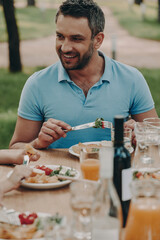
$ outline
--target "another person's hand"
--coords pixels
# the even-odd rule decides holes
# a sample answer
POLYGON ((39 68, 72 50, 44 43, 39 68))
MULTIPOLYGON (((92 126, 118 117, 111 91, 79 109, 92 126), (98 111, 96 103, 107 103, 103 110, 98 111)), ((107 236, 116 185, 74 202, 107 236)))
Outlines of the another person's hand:
POLYGON ((27 155, 29 156, 29 160, 32 161, 36 161, 40 158, 40 154, 29 144, 26 144, 25 148, 23 151, 22 149, 20 153, 19 151, 17 157, 15 156, 16 157, 15 162, 17 164, 23 164, 24 155, 28 154, 27 155))
POLYGON ((41 149, 46 148, 55 141, 61 138, 62 137, 66 137, 66 132, 64 130, 70 131, 71 130, 71 126, 64 122, 59 120, 54 119, 50 119, 46 122, 44 122, 39 133, 38 138, 34 141, 33 146, 38 149, 41 149))
POLYGON ((11 175, 4 181, 3 186, 3 193, 4 193, 17 188, 20 184, 20 182, 21 180, 30 176, 32 172, 32 169, 30 167, 23 165, 17 166, 19 165, 15 166, 13 171, 11 175))
POLYGON ((135 147, 136 143, 135 132, 134 133, 135 120, 131 119, 129 120, 124 123, 124 128, 131 128, 132 130, 132 143, 135 147))

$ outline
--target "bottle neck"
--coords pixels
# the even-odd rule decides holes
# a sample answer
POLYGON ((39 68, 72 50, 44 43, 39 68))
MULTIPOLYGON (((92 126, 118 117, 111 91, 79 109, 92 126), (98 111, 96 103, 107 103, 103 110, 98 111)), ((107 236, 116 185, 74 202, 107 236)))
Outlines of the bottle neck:
POLYGON ((115 118, 115 129, 114 142, 114 146, 122 146, 124 145, 124 141, 123 138, 124 140, 123 133, 124 132, 123 125, 124 120, 121 116, 121 118, 115 118))

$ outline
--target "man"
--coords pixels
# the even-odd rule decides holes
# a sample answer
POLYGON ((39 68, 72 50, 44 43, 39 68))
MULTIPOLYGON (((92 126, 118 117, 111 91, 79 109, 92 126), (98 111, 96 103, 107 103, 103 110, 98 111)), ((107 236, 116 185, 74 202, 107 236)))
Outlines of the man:
MULTIPOLYGON (((123 114, 126 120, 130 114, 135 121, 141 121, 147 117, 157 117, 152 98, 148 87, 142 75, 136 69, 117 62, 110 59, 101 52, 98 51, 104 39, 104 28, 105 20, 103 12, 97 4, 91 0, 66 0, 60 7, 56 16, 56 50, 59 57, 60 61, 49 67, 32 75, 25 84, 21 97, 18 112, 18 117, 15 131, 10 144, 10 148, 21 148, 25 142, 30 142, 34 148, 40 149, 47 148, 67 148, 79 142, 104 140, 110 138, 110 133, 109 129, 98 129, 92 128, 83 130, 66 132, 63 130, 69 130, 73 126, 94 121, 99 117, 112 122, 116 114, 123 114)), ((133 119, 125 123, 125 126, 133 127, 133 119)))

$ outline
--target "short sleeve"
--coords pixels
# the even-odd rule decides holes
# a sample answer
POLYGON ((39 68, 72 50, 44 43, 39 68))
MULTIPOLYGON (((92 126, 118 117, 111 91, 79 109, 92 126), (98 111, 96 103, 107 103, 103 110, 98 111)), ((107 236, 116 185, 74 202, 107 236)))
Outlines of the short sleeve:
POLYGON ((40 104, 41 102, 41 95, 39 91, 39 89, 34 79, 36 75, 36 73, 29 78, 24 86, 24 87, 21 94, 18 110, 18 115, 23 118, 30 120, 38 121, 42 121, 43 120, 43 116, 40 104))
POLYGON ((136 69, 136 73, 134 81, 133 90, 132 88, 131 105, 130 112, 132 115, 141 113, 146 112, 154 108, 154 103, 150 90, 146 81, 141 73, 137 70, 136 69))

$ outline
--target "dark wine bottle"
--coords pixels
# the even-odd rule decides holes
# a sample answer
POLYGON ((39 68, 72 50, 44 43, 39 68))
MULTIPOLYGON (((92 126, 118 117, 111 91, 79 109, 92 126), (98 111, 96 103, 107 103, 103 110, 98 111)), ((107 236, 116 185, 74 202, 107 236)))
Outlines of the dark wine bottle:
POLYGON ((131 196, 130 185, 131 180, 132 182, 131 162, 131 158, 130 154, 126 148, 124 146, 123 133, 124 117, 120 115, 116 116, 115 115, 114 122, 115 129, 114 142, 114 164, 113 181, 119 197, 121 204, 122 208, 123 220, 123 227, 125 227, 130 203, 131 196))

